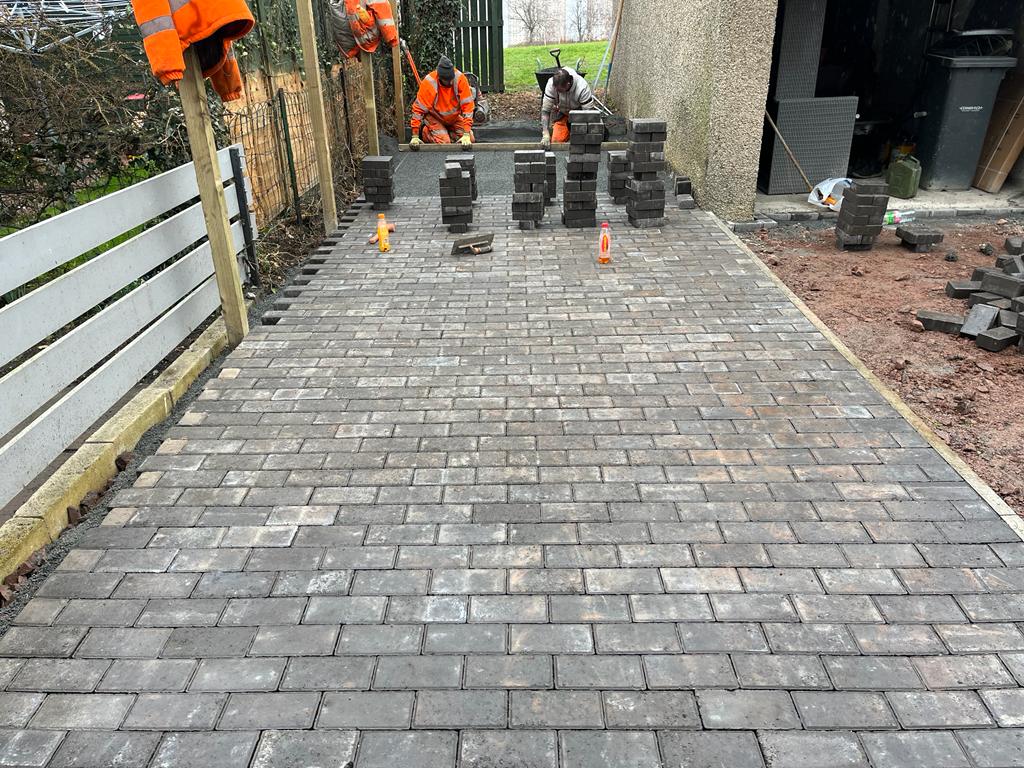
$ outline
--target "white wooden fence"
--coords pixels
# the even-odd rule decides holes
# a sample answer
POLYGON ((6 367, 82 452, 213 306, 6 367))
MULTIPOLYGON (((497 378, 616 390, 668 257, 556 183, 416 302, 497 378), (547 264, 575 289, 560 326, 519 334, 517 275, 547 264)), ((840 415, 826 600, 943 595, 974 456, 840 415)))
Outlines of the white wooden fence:
MULTIPOLYGON (((54 269, 143 225, 144 230, 0 308, 0 379, 0 507, 4 506, 220 307, 220 303, 193 164, 188 164, 132 185, 0 239, 0 295, 13 291, 54 269), (111 302, 112 296, 137 283, 129 292, 111 302), (74 323, 100 306, 104 307, 82 322, 74 323)), ((241 254, 242 278, 254 268, 255 221, 251 210, 252 197, 240 144, 218 152, 236 254, 241 254)))

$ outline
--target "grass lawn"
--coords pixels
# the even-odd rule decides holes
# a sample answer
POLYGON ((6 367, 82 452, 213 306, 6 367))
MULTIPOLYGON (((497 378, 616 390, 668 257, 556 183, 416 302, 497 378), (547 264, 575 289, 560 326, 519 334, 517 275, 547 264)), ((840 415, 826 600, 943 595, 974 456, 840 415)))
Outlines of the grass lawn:
POLYGON ((504 53, 505 79, 506 91, 512 92, 537 89, 537 82, 534 74, 537 69, 536 59, 541 59, 543 69, 555 65, 554 59, 548 54, 551 49, 561 48, 560 60, 564 66, 575 66, 577 59, 582 57, 585 63, 584 67, 588 74, 588 81, 592 80, 607 45, 607 40, 579 43, 555 43, 542 45, 505 48, 504 53))

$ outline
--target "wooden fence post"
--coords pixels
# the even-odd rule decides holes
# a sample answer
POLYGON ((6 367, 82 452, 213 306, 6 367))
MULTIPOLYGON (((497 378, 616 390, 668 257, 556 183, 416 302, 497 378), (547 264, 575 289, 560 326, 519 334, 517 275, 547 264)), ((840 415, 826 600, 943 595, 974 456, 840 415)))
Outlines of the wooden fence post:
POLYGON ((212 254, 216 280, 230 346, 237 346, 248 331, 248 319, 230 227, 204 80, 194 47, 185 50, 186 68, 179 89, 202 207, 212 254))
POLYGON ((323 207, 324 226, 326 234, 331 235, 337 228, 337 212, 333 181, 333 172, 323 99, 321 77, 313 16, 312 0, 296 0, 297 16, 303 55, 303 66, 306 79, 306 92, 316 155, 318 174, 323 207))
POLYGON ((360 57, 363 68, 363 79, 364 101, 366 116, 368 144, 368 155, 380 155, 375 96, 375 90, 372 60, 372 55, 364 51, 360 51, 360 57))
MULTIPOLYGON (((405 115, 404 92, 404 81, 402 73, 402 60, 401 43, 392 49, 392 65, 395 95, 395 104, 394 102, 396 140, 400 143, 405 143, 405 115)), ((400 34, 399 25, 399 3, 395 0, 390 0, 391 9, 397 30, 400 34)))

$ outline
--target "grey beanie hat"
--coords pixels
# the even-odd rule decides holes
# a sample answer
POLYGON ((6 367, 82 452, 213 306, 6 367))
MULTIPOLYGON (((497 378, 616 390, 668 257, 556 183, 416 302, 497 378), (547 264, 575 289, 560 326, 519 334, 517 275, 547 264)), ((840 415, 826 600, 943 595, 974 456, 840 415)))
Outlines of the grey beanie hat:
POLYGON ((439 77, 445 80, 450 80, 454 78, 455 74, 455 68, 453 62, 446 56, 442 54, 437 66, 437 70, 439 77))

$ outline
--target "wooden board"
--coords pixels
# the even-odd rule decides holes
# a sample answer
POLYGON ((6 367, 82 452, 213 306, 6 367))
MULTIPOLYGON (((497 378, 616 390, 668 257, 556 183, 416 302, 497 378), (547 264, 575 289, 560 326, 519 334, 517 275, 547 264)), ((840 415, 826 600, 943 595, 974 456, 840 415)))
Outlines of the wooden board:
POLYGON ((999 192, 1024 149, 1024 73, 1013 72, 1008 74, 999 91, 992 115, 973 185, 981 190, 991 193, 999 192))
POLYGON ((153 324, 17 434, 11 441, 0 447, 0 507, 12 498, 97 419, 118 402, 125 393, 217 309, 219 303, 216 282, 212 277, 153 324))
MULTIPOLYGON (((0 437, 4 435, 57 396, 85 372, 90 370, 159 317, 213 274, 213 266, 208 243, 204 243, 105 309, 63 336, 4 377, 0 379, 0 401, 6 404, 0 411, 0 437)), ((231 228, 235 246, 240 250, 245 246, 241 223, 237 223, 231 228)))
MULTIPOLYGON (((196 204, 84 263, 0 310, 0 326, 9 330, 0 335, 0 365, 6 364, 90 310, 121 289, 154 270, 171 258, 206 236, 206 226, 201 207, 196 204)), ((227 198, 228 212, 233 218, 238 212, 238 201, 231 184, 227 198)))
MULTIPOLYGON (((117 237, 198 196, 199 191, 192 165, 185 165, 155 176, 43 221, 0 239, 0 294, 6 293, 63 264, 117 237)), ((218 153, 218 164, 223 175, 229 178, 231 174, 230 158, 226 147, 218 153)))

